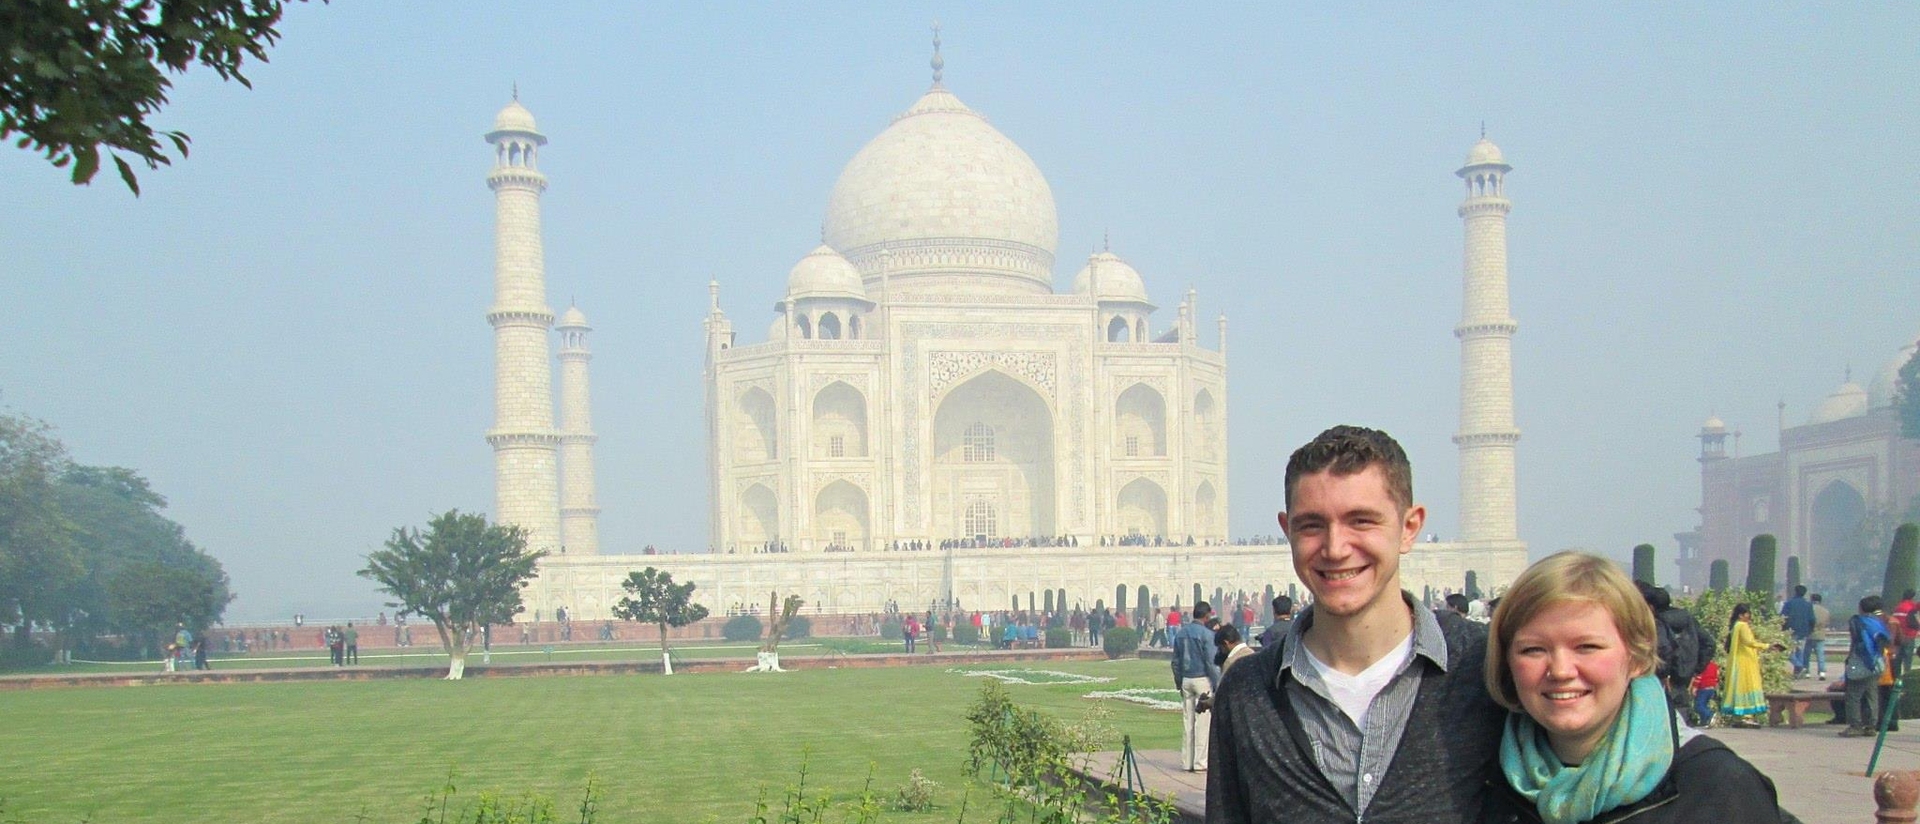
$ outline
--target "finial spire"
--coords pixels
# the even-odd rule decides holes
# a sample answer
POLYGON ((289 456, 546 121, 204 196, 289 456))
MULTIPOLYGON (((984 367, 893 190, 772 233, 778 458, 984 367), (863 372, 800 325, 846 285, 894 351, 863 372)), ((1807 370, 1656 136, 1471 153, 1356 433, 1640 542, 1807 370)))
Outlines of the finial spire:
POLYGON ((937 19, 932 22, 933 42, 934 50, 930 63, 933 73, 933 82, 936 87, 942 84, 944 61, 940 52, 941 43, 940 36, 940 25, 937 19))
POLYGON ((1486 139, 1486 124, 1483 119, 1480 124, 1480 136, 1482 140, 1486 139))
POLYGON ((512 98, 514 102, 518 102, 518 96, 517 81, 514 81, 512 85, 512 98))
POLYGON ((1110 231, 1106 229, 1103 229, 1103 247, 1102 251, 1110 253, 1110 231))

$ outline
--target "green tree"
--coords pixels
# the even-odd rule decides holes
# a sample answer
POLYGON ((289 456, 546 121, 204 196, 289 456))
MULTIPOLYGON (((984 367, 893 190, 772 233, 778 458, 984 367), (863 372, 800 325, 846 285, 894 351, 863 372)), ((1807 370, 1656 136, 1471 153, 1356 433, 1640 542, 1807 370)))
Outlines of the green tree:
POLYGON ((449 510, 430 519, 425 530, 397 527, 383 548, 366 556, 367 566, 357 573, 380 584, 379 590, 394 597, 387 605, 397 609, 396 616, 419 615, 432 621, 451 660, 447 680, 460 680, 471 644, 484 625, 509 623, 523 610, 522 591, 536 575, 537 562, 546 553, 527 550, 525 533, 515 525, 490 525, 483 515, 449 510))
POLYGON ((1656 574, 1656 550, 1653 545, 1644 543, 1634 547, 1633 551, 1632 574, 1633 579, 1651 585, 1657 585, 1656 574))
POLYGON ((668 628, 687 626, 708 616, 708 608, 691 600, 697 585, 691 582, 676 585, 670 573, 650 566, 643 570, 631 572, 621 586, 629 593, 613 609, 615 616, 625 620, 656 625, 659 632, 664 674, 673 674, 667 636, 668 628))
POLYGON ((1469 600, 1476 600, 1481 597, 1481 593, 1478 583, 1478 578, 1476 570, 1467 570, 1465 573, 1465 579, 1463 592, 1469 600))
POLYGON ((1920 527, 1913 523, 1906 523, 1898 527, 1891 543, 1881 595, 1884 601, 1890 605, 1900 602, 1904 591, 1915 588, 1920 575, 1920 527))
POLYGON ((1774 535, 1763 533, 1752 538, 1750 542, 1747 580, 1745 588, 1748 592, 1765 593, 1770 597, 1775 593, 1777 580, 1776 571, 1777 549, 1777 540, 1774 535))
POLYGON ((203 636, 206 628, 217 622, 231 598, 224 573, 212 579, 198 570, 155 561, 142 561, 121 566, 108 581, 106 591, 109 598, 113 627, 137 642, 144 656, 159 649, 163 637, 170 637, 178 624, 191 628, 197 636, 203 636))
POLYGON ((1789 595, 1797 590, 1795 589, 1803 584, 1802 564, 1798 555, 1788 557, 1786 591, 1789 595))
POLYGON ((188 154, 189 136, 177 131, 156 133, 146 120, 168 102, 169 73, 180 74, 196 63, 211 69, 223 79, 251 86, 241 69, 246 58, 267 61, 266 49, 276 41, 285 0, 12 0, 0 5, 0 139, 16 139, 19 147, 42 153, 56 168, 71 165, 71 182, 86 185, 98 170, 104 148, 127 186, 138 195, 137 176, 121 151, 152 169, 172 162, 161 138, 183 157, 188 154))
POLYGON ((1728 590, 1730 579, 1729 563, 1724 559, 1716 559, 1710 563, 1709 578, 1709 589, 1716 592, 1728 590))
POLYGON ((67 452, 44 422, 0 413, 0 625, 16 627, 16 645, 30 643, 30 626, 35 623, 55 624, 62 614, 57 595, 85 575, 75 543, 75 528, 58 504, 58 479, 68 465, 67 452))

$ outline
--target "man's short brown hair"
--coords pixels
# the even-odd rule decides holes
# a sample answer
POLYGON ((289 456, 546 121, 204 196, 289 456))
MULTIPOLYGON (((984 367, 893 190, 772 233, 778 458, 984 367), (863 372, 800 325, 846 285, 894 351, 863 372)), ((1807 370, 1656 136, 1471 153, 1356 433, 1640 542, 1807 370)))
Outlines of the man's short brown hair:
POLYGON ((1289 510, 1298 479, 1307 475, 1327 470, 1338 476, 1357 474, 1370 466, 1381 466, 1390 495, 1402 514, 1412 506, 1412 473, 1409 459, 1403 449, 1392 437, 1381 431, 1358 426, 1340 425, 1326 430, 1292 453, 1285 470, 1284 485, 1286 504, 1289 510))

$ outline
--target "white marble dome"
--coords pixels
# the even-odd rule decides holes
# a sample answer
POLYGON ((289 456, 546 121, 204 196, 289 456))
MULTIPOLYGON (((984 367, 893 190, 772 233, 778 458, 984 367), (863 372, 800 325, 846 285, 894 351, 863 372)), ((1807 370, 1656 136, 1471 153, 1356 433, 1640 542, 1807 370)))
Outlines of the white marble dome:
POLYGON ((496 117, 493 130, 497 132, 504 131, 516 131, 538 133, 533 115, 516 98, 499 111, 496 117))
POLYGON ((842 171, 831 193, 825 219, 825 242, 845 255, 870 282, 880 278, 883 252, 888 276, 910 291, 933 280, 953 289, 1048 293, 1058 232, 1056 207, 1049 184, 1028 154, 938 83, 857 153, 842 171))
POLYGON ((1875 408, 1891 406, 1894 402, 1898 387, 1899 371, 1915 354, 1920 347, 1920 337, 1901 349, 1881 367, 1870 382, 1868 387, 1869 405, 1875 408))
POLYGON ((1808 424, 1821 424, 1864 415, 1868 412, 1868 392, 1856 383, 1849 380, 1844 383, 1824 400, 1814 411, 1809 419, 1808 424))
POLYGON ((1724 433, 1727 429, 1725 422, 1716 415, 1711 415, 1702 425, 1702 432, 1713 434, 1724 433))
POLYGON ((562 316, 556 328, 573 328, 590 329, 586 317, 583 312, 576 307, 570 306, 562 316))
POLYGON ((1148 297, 1142 276, 1133 267, 1111 252, 1103 251, 1090 256, 1087 264, 1077 273, 1073 282, 1073 293, 1080 295, 1091 295, 1102 301, 1122 301, 1148 303, 1148 297))
POLYGON ((865 300, 866 296, 860 274, 850 263, 830 246, 821 245, 804 257, 790 270, 788 282, 789 297, 847 297, 865 300))
POLYGON ((1471 147, 1466 162, 1465 166, 1488 165, 1506 165, 1501 150, 1493 143, 1483 136, 1471 147))

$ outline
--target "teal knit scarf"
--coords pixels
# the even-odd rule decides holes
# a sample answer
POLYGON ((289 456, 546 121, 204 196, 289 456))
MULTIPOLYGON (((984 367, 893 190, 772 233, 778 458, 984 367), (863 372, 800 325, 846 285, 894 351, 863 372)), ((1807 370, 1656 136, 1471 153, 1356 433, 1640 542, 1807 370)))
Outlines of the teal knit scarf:
POLYGON ((1601 743, 1577 766, 1564 765, 1551 748, 1545 731, 1524 713, 1514 713, 1506 724, 1500 751, 1502 769, 1510 785, 1532 803, 1546 824, 1578 824, 1618 807, 1636 802, 1651 794, 1668 772, 1674 752, 1669 705, 1662 687, 1653 675, 1632 679, 1621 712, 1601 743))

